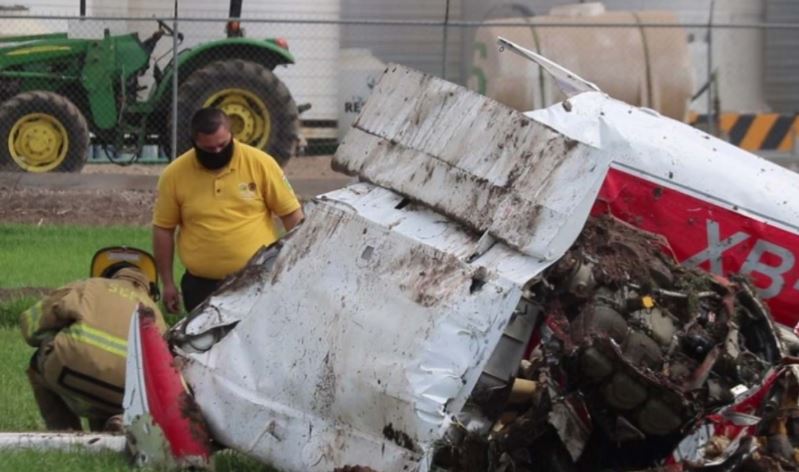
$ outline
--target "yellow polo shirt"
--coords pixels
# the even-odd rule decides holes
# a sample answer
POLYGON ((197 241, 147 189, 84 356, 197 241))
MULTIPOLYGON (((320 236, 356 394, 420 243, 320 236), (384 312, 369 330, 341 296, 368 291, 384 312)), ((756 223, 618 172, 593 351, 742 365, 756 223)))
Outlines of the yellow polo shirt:
POLYGON ((285 216, 300 208, 300 204, 280 167, 271 156, 253 147, 236 141, 230 164, 222 170, 210 171, 198 163, 193 148, 180 156, 166 167, 159 179, 153 222, 155 226, 170 229, 178 227, 177 245, 179 257, 189 272, 197 276, 215 279, 220 279, 242 268, 260 247, 273 243, 279 237, 271 216, 285 216))

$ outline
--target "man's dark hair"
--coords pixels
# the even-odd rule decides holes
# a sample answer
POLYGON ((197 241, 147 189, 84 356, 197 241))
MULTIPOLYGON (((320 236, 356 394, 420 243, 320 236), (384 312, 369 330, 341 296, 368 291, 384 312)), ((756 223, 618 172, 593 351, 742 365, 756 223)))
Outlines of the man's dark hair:
POLYGON ((191 135, 194 139, 199 134, 213 134, 222 126, 229 130, 230 128, 230 119, 223 111, 217 108, 201 108, 194 113, 191 122, 191 135))

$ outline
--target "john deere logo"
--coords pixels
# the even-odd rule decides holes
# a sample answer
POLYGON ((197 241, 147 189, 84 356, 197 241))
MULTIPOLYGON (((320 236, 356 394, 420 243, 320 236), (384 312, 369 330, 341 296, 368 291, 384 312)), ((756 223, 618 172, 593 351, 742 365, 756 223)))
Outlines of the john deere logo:
POLYGON ((50 52, 65 51, 69 51, 71 48, 68 46, 44 45, 42 46, 35 46, 26 48, 18 49, 6 53, 7 56, 16 56, 37 53, 50 52))

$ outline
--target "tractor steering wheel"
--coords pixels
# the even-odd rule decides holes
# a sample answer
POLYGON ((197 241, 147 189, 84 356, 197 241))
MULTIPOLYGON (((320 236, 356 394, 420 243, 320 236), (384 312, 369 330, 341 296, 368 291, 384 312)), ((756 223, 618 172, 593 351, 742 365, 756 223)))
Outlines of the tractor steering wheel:
MULTIPOLYGON (((165 36, 171 37, 175 35, 175 32, 169 24, 160 19, 156 19, 160 30, 165 36)), ((182 33, 178 32, 177 37, 180 42, 182 42, 184 38, 182 33)))
POLYGON ((160 30, 167 36, 172 36, 174 35, 174 31, 167 23, 160 19, 156 19, 160 30))

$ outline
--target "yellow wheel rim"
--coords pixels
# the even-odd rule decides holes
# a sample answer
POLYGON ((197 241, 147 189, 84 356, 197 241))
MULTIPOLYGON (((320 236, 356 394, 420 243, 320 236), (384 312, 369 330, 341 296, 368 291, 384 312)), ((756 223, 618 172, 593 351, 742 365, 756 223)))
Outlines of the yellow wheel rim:
POLYGON ((268 142, 271 129, 271 121, 267 106, 261 98, 249 91, 238 88, 226 88, 215 93, 205 101, 203 107, 216 107, 225 112, 231 118, 231 130, 236 139, 240 141, 258 148, 265 149, 268 142))
POLYGON ((65 160, 69 146, 69 139, 66 129, 58 119, 52 115, 44 113, 30 113, 18 119, 11 129, 8 138, 8 146, 12 158, 21 168, 29 172, 47 172, 56 168, 65 160))

